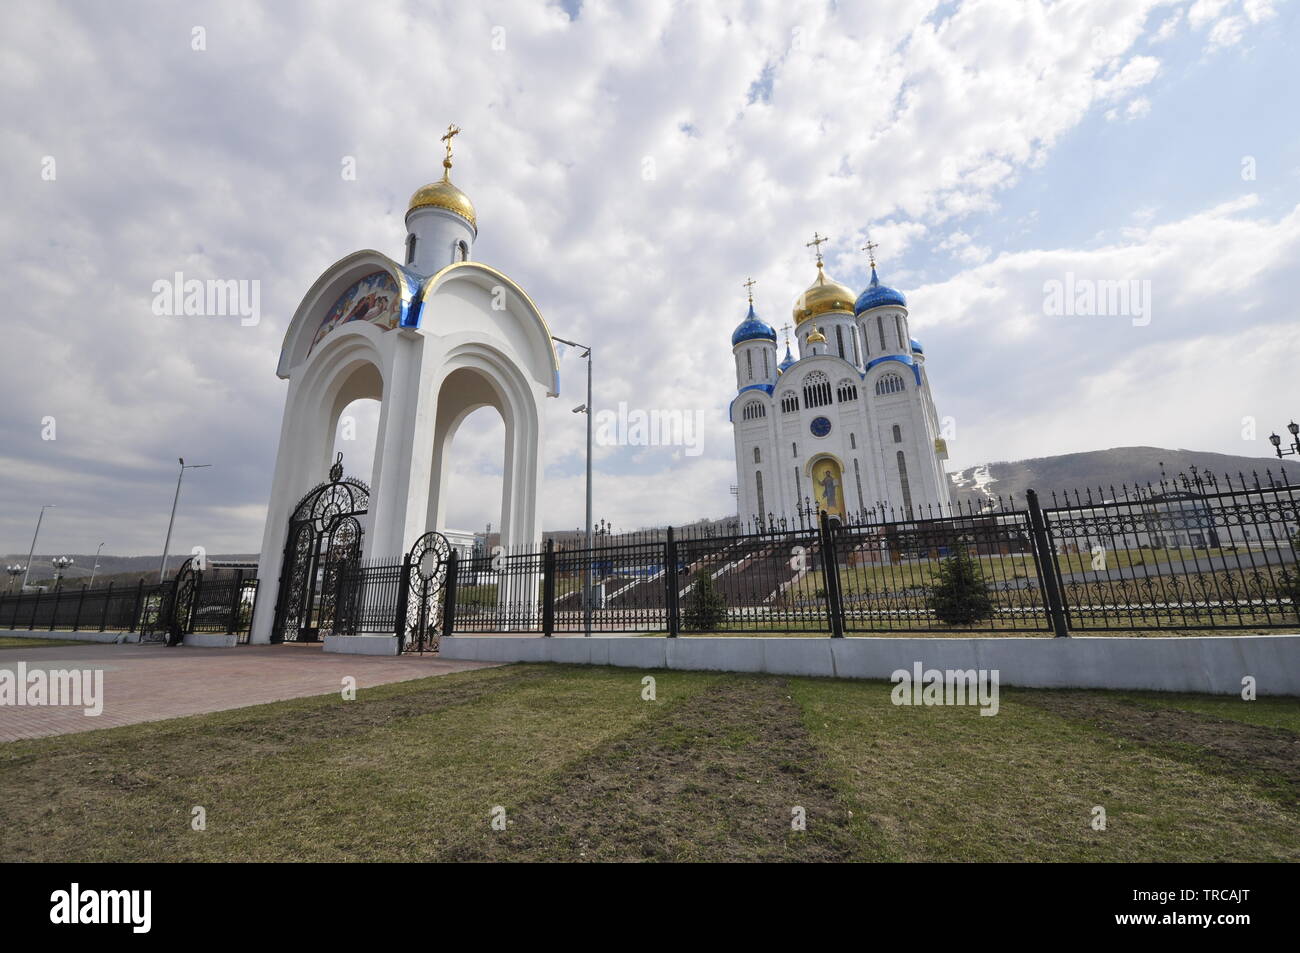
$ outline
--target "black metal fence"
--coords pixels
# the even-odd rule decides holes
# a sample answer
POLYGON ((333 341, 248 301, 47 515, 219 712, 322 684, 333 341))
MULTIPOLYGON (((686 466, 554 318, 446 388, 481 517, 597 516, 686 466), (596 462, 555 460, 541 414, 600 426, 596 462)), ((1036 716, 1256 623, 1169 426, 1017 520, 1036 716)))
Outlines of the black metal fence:
POLYGON ((682 634, 705 632, 767 633, 1000 632, 1065 636, 1071 631, 1229 629, 1295 627, 1300 621, 1296 487, 1270 473, 1266 479, 1194 479, 1056 496, 1046 506, 1031 489, 1022 500, 1002 498, 945 512, 872 510, 853 523, 824 519, 814 528, 771 520, 597 537, 592 546, 557 546, 464 559, 454 570, 455 608, 445 614, 446 631, 553 634, 583 631, 682 634), (952 612, 950 594, 954 572, 979 590, 976 612, 952 612))
MULTIPOLYGON (((0 593, 0 627, 13 630, 142 632, 159 625, 159 617, 175 593, 176 580, 159 584, 113 585, 96 588, 62 586, 48 591, 0 593)), ((236 634, 240 644, 248 641, 257 588, 257 579, 243 570, 211 570, 197 574, 188 619, 180 621, 184 632, 236 634)))

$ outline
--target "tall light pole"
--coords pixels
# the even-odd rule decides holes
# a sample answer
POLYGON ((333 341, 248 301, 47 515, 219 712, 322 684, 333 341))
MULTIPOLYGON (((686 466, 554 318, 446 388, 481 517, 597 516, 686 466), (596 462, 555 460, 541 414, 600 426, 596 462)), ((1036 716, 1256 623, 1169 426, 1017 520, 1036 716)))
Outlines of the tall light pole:
POLYGON ((185 465, 183 458, 178 458, 180 468, 178 474, 178 480, 175 492, 160 568, 160 584, 165 580, 165 573, 170 543, 183 475, 186 469, 210 467, 212 465, 185 465))
POLYGON ((30 568, 43 516, 44 510, 48 508, 53 508, 58 505, 53 504, 48 504, 42 506, 34 534, 32 544, 26 566, 24 572, 22 584, 20 588, 20 592, 27 587, 30 568))
POLYGON ((590 637, 592 629, 592 601, 595 583, 594 576, 592 500, 592 437, 593 433, 592 414, 592 349, 588 346, 553 336, 553 340, 585 351, 581 356, 586 359, 588 364, 587 385, 587 400, 585 404, 573 409, 573 413, 586 413, 586 493, 585 534, 588 559, 584 580, 584 637, 590 637))
POLYGON ((93 588, 93 584, 95 576, 99 567, 99 556, 105 543, 101 542, 98 547, 96 552, 91 576, 87 588, 93 588))

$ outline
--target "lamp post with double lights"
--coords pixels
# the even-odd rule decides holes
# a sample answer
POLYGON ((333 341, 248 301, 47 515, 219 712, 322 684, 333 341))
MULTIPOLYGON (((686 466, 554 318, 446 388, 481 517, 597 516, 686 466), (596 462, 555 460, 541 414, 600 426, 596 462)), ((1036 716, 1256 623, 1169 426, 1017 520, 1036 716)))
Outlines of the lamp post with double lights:
POLYGON ((1275 432, 1270 435, 1269 439, 1279 459, 1287 455, 1300 455, 1300 425, 1293 421, 1288 424, 1287 429, 1291 435, 1292 439, 1291 445, 1285 450, 1281 448, 1282 437, 1275 432))
POLYGON ((32 543, 27 562, 24 568, 22 585, 20 591, 27 589, 30 568, 45 509, 57 507, 53 504, 47 504, 42 506, 34 534, 32 543))
POLYGON ((552 336, 553 341, 582 350, 581 356, 587 360, 588 369, 587 378, 587 402, 573 409, 573 413, 585 413, 587 417, 586 426, 586 490, 585 529, 586 547, 588 558, 583 584, 584 600, 583 616, 584 620, 584 637, 590 637, 592 629, 592 600, 594 585, 592 500, 592 351, 591 347, 558 337, 552 336))
POLYGON ((94 579, 99 567, 99 559, 100 553, 105 544, 104 542, 101 542, 96 551, 91 577, 87 587, 89 588, 93 588, 94 579))
POLYGON ((9 588, 12 589, 14 581, 18 576, 24 574, 26 570, 25 566, 18 564, 11 564, 6 566, 6 571, 10 578, 9 588))
POLYGON ((160 566, 160 583, 164 582, 170 543, 184 471, 188 469, 206 468, 213 465, 185 465, 183 458, 178 458, 179 466, 178 479, 160 566))

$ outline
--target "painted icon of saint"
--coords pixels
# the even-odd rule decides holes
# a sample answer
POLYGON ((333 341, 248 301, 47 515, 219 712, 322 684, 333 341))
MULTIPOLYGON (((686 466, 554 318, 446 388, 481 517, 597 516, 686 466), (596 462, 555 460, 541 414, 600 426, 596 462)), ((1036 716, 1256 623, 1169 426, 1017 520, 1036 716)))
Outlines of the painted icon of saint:
POLYGON ((822 488, 824 501, 828 510, 838 509, 837 496, 837 485, 830 468, 828 468, 823 471, 819 484, 822 488))

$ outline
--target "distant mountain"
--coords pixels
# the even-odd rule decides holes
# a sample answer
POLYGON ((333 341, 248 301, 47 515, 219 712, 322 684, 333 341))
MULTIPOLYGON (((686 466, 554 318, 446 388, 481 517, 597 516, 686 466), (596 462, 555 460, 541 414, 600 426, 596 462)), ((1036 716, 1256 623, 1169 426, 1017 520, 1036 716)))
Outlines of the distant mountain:
POLYGON ((1124 486, 1159 484, 1162 471, 1169 482, 1182 474, 1190 474, 1193 465, 1202 473, 1211 472, 1221 481, 1225 475, 1231 475, 1235 484, 1239 472, 1250 481, 1257 472, 1261 482, 1267 482, 1267 471, 1280 480, 1283 469, 1291 482, 1300 482, 1300 465, 1273 457, 1249 457, 1207 452, 1147 447, 1121 447, 1110 449, 979 465, 950 474, 955 487, 954 498, 959 502, 979 503, 992 497, 1012 495, 1022 500, 1027 489, 1034 488, 1046 502, 1053 493, 1092 490, 1095 499, 1099 488, 1108 499, 1112 486, 1117 492, 1124 486))
MULTIPOLYGON (((110 581, 120 584, 143 578, 146 582, 157 581, 161 555, 135 556, 119 556, 100 554, 99 568, 95 575, 96 586, 110 581)), ((54 573, 50 560, 56 556, 67 555, 75 561, 64 573, 65 583, 80 585, 89 581, 96 560, 94 554, 55 553, 34 555, 28 582, 53 579, 54 573)), ((219 561, 257 561, 257 554, 210 555, 209 559, 219 561)), ((168 556, 168 573, 174 573, 180 566, 182 559, 188 556, 188 552, 168 556)), ((9 554, 3 557, 6 566, 26 564, 26 552, 19 554, 9 554)), ((7 577, 0 581, 0 589, 9 581, 7 577)))

